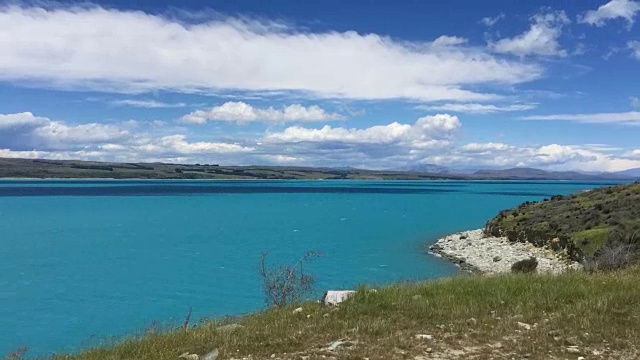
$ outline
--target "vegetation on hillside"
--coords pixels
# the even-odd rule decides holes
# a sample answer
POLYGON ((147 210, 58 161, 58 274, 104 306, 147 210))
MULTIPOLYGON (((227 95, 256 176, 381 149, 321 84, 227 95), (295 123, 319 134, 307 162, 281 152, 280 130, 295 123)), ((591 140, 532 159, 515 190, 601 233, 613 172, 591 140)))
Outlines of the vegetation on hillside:
POLYGON ((512 241, 530 242, 538 246, 546 245, 557 250, 565 250, 574 260, 590 261, 621 246, 637 255, 640 248, 640 182, 631 184, 600 188, 581 193, 564 196, 555 196, 540 202, 526 202, 515 208, 502 211, 485 225, 485 232, 492 236, 506 236, 512 241))
POLYGON ((273 308, 241 318, 202 322, 186 331, 182 329, 166 332, 151 331, 136 338, 129 338, 114 344, 71 355, 56 355, 54 360, 113 360, 117 359, 176 360, 183 353, 206 354, 217 348, 220 359, 308 359, 454 359, 464 358, 497 359, 525 358, 534 359, 575 359, 579 356, 595 359, 603 358, 632 359, 640 354, 637 341, 640 337, 640 307, 636 306, 640 295, 640 268, 632 267, 624 270, 594 273, 576 272, 555 276, 547 275, 507 274, 493 277, 463 276, 420 283, 398 284, 376 290, 361 288, 356 296, 335 308, 313 302, 273 308))

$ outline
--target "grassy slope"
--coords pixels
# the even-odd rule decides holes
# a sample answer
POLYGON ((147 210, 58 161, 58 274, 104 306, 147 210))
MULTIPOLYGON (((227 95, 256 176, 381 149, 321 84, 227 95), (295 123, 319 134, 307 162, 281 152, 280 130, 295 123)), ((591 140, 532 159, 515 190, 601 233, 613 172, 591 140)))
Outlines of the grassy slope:
POLYGON ((640 183, 595 189, 589 192, 565 196, 554 197, 548 201, 538 202, 529 202, 512 209, 503 211, 496 217, 488 222, 486 229, 493 235, 505 235, 517 233, 522 233, 527 230, 533 230, 536 235, 547 241, 557 237, 568 237, 586 256, 591 255, 605 244, 611 229, 622 226, 631 229, 640 229, 640 183))
POLYGON ((394 285, 375 292, 361 289, 356 297, 334 309, 311 303, 302 304, 303 313, 293 314, 294 306, 261 312, 236 321, 245 327, 233 332, 223 332, 216 329, 222 322, 205 322, 190 330, 148 334, 112 345, 71 356, 60 356, 55 359, 92 360, 124 359, 175 360, 183 351, 202 354, 216 348, 220 350, 220 359, 242 358, 251 355, 253 359, 279 358, 290 359, 334 357, 341 359, 403 359, 438 358, 442 359, 473 358, 487 359, 521 357, 527 354, 533 359, 567 358, 575 359, 580 355, 567 353, 568 345, 577 345, 580 352, 588 358, 635 358, 639 355, 640 323, 640 308, 637 304, 640 297, 640 268, 631 268, 623 271, 591 274, 571 273, 555 277, 549 276, 506 275, 493 277, 464 276, 423 283, 394 285), (328 344, 339 339, 350 342, 351 347, 343 347, 334 353, 325 349, 328 344), (417 333, 433 335, 432 340, 414 338, 417 333), (517 322, 528 323, 534 327, 528 331, 517 322))

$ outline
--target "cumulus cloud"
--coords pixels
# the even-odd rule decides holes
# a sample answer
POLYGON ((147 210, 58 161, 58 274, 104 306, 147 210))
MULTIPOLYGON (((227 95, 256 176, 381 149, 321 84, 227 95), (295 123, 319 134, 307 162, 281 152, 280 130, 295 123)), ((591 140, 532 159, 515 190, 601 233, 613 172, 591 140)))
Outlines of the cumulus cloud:
POLYGON ((129 131, 106 124, 91 123, 76 125, 69 125, 43 117, 34 116, 31 112, 0 115, 0 147, 10 145, 21 148, 31 146, 36 146, 48 148, 59 148, 68 146, 79 145, 95 144, 121 140, 129 136, 129 131))
POLYGON ((627 42, 627 46, 632 52, 632 56, 637 59, 640 60, 640 41, 634 41, 636 40, 627 42))
POLYGON ((24 157, 31 158, 44 157, 80 159, 117 159, 130 162, 134 159, 178 159, 186 155, 199 154, 234 154, 252 152, 254 148, 233 143, 201 141, 189 142, 185 134, 154 136, 144 133, 132 133, 123 126, 93 123, 69 124, 44 117, 38 117, 26 111, 26 113, 0 115, 0 148, 7 157, 24 157))
POLYGON ((289 127, 282 131, 257 135, 254 141, 228 139, 224 141, 196 138, 184 133, 171 133, 178 128, 157 127, 151 122, 139 122, 129 127, 124 123, 104 125, 109 128, 101 128, 94 124, 71 124, 27 113, 0 115, 0 157, 71 159, 117 161, 156 161, 186 163, 259 164, 282 164, 331 167, 344 166, 378 169, 394 169, 419 164, 437 164, 455 168, 468 167, 505 167, 526 166, 554 170, 619 171, 640 166, 640 149, 623 149, 602 144, 570 145, 553 144, 526 146, 497 142, 456 144, 457 134, 462 125, 456 116, 441 114, 423 117, 412 123, 392 123, 360 129, 326 126, 319 128, 289 127))
POLYGON ((443 35, 435 39, 431 44, 434 47, 455 46, 464 44, 468 42, 468 39, 460 37, 443 35))
POLYGON ((521 119, 526 120, 555 121, 570 121, 588 123, 617 123, 631 125, 640 125, 640 112, 636 111, 631 111, 629 112, 605 113, 572 114, 535 115, 521 117, 521 119))
MULTIPOLYGON (((495 94, 472 91, 482 84, 516 84, 538 79, 544 71, 540 65, 509 59, 502 59, 483 50, 468 46, 433 46, 429 43, 411 43, 373 34, 360 34, 352 31, 313 33, 281 24, 225 18, 195 23, 187 23, 157 15, 92 6, 74 7, 55 6, 46 7, 0 6, 0 32, 3 44, 0 60, 0 80, 19 83, 26 80, 50 87, 120 92, 141 92, 161 89, 188 92, 199 91, 219 93, 232 90, 260 92, 278 91, 299 92, 316 96, 361 99, 378 99, 455 100, 478 101, 496 98, 495 94)), ((440 42, 451 42, 453 38, 441 38, 440 42)))
POLYGON ((559 39, 562 33, 563 26, 570 23, 570 21, 564 11, 555 11, 536 14, 531 19, 532 24, 526 32, 511 38, 507 38, 489 43, 489 47, 495 52, 512 54, 521 57, 533 55, 548 56, 558 56, 563 57, 568 55, 567 51, 563 49, 559 43, 559 39))
POLYGON ((111 103, 119 106, 127 106, 147 108, 178 108, 187 106, 187 104, 182 102, 174 103, 170 103, 153 100, 146 100, 126 99, 121 100, 116 100, 111 103))
POLYGON ((288 128, 281 132, 269 133, 265 136, 265 141, 273 143, 298 143, 302 142, 321 143, 373 144, 395 144, 417 149, 434 147, 448 144, 453 134, 462 125, 456 116, 445 114, 438 114, 433 116, 426 116, 419 119, 413 124, 402 124, 397 122, 361 129, 325 126, 319 129, 312 129, 296 126, 288 128))
POLYGON ((28 159, 49 158, 53 158, 55 157, 53 153, 33 150, 29 151, 19 151, 8 149, 4 149, 0 148, 0 158, 24 158, 28 159))
POLYGON ((496 168, 529 167, 560 171, 572 170, 577 171, 620 171, 640 166, 640 159, 634 160, 628 154, 616 155, 605 149, 582 145, 568 145, 552 144, 537 146, 518 146, 500 143, 470 143, 446 153, 429 156, 424 160, 436 164, 458 167, 471 166, 475 168, 482 167, 496 168))
POLYGON ((168 149, 180 154, 213 153, 228 153, 249 152, 255 150, 250 147, 246 147, 236 144, 212 142, 206 142, 202 141, 198 142, 191 142, 186 141, 186 135, 180 134, 174 135, 161 137, 157 142, 153 142, 149 144, 145 144, 141 146, 136 146, 133 148, 155 153, 166 151, 168 149))
POLYGON ((182 121, 190 123, 202 124, 208 121, 234 121, 240 123, 261 121, 259 122, 295 122, 293 121, 306 122, 340 120, 345 118, 341 114, 328 112, 320 107, 315 105, 307 107, 299 104, 294 104, 286 106, 280 109, 276 109, 272 107, 264 108, 257 108, 244 102, 227 102, 221 105, 213 107, 207 110, 197 110, 182 117, 182 121))
POLYGON ((633 159, 637 159, 640 160, 640 149, 634 149, 629 151, 624 154, 625 156, 633 159))
POLYGON ((494 25, 499 21, 505 18, 505 14, 503 13, 500 14, 494 17, 485 17, 480 20, 480 23, 488 27, 492 27, 494 25))
POLYGON ((46 118, 34 116, 31 112, 24 112, 23 113, 7 114, 0 114, 0 131, 7 131, 13 129, 24 129, 35 128, 49 124, 50 120, 46 118))
POLYGON ((514 148, 513 146, 503 143, 496 143, 490 142, 488 143, 472 143, 466 144, 461 148, 462 152, 475 153, 483 153, 497 151, 506 151, 514 148))
POLYGON ((578 17, 578 22, 600 27, 604 26, 607 21, 620 18, 626 20, 628 29, 632 28, 636 14, 640 12, 640 2, 631 0, 612 0, 594 10, 590 10, 578 17))
POLYGON ((533 109, 538 105, 534 104, 515 104, 500 106, 491 104, 469 103, 445 103, 445 104, 429 106, 418 106, 418 108, 423 108, 429 110, 442 111, 446 111, 462 113, 486 114, 504 112, 524 111, 533 109))

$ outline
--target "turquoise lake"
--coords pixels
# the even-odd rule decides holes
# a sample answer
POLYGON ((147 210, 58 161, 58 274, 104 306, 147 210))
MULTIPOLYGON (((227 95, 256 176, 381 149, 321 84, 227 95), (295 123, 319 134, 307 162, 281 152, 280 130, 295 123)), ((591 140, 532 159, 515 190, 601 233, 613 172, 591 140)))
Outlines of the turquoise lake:
POLYGON ((125 335, 143 331, 156 321, 165 324, 180 324, 191 306, 193 322, 200 318, 242 314, 263 308, 264 304, 257 268, 260 252, 267 251, 273 263, 294 262, 307 250, 318 250, 326 255, 312 263, 310 269, 317 277, 317 296, 327 289, 353 288, 359 284, 382 284, 402 280, 419 280, 449 276, 457 273, 457 267, 426 253, 426 247, 444 234, 481 227, 500 210, 527 201, 594 188, 612 182, 450 181, 228 181, 0 180, 0 356, 24 344, 32 356, 99 345, 125 335))

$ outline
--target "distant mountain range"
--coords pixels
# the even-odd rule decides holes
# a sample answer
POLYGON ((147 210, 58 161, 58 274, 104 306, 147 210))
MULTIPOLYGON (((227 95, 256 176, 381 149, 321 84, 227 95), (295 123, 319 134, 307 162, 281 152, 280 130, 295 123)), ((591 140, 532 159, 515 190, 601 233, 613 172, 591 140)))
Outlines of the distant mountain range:
MULTIPOLYGON (((548 171, 532 168, 510 168, 512 169, 496 170, 484 170, 476 171, 473 175, 474 177, 483 178, 518 179, 541 180, 610 180, 631 179, 635 177, 633 172, 606 173, 590 174, 573 171, 548 171)), ((633 169, 637 171, 640 169, 633 169)))
POLYGON ((520 167, 505 169, 482 169, 478 170, 472 169, 451 169, 443 166, 432 164, 421 164, 419 165, 411 166, 398 169, 398 170, 422 173, 455 174, 472 178, 487 179, 516 179, 539 180, 617 180, 640 179, 640 168, 631 169, 618 172, 589 172, 567 171, 548 171, 534 168, 520 167))
POLYGON ((455 173, 447 167, 439 165, 431 164, 418 164, 416 165, 406 166, 395 169, 401 171, 416 172, 423 173, 437 173, 444 174, 455 173))
POLYGON ((614 174, 623 176, 628 177, 636 178, 640 178, 640 168, 633 168, 635 169, 630 169, 623 171, 612 173, 614 174))
POLYGON ((369 170, 343 167, 339 168, 289 167, 277 166, 220 166, 216 164, 186 164, 98 162, 70 160, 20 159, 0 158, 0 178, 87 178, 182 179, 323 179, 418 180, 618 180, 629 181, 640 179, 640 168, 613 173, 590 173, 570 171, 548 171, 531 168, 515 168, 499 170, 480 170, 473 172, 458 169, 454 170, 439 165, 423 164, 392 170, 369 170))

